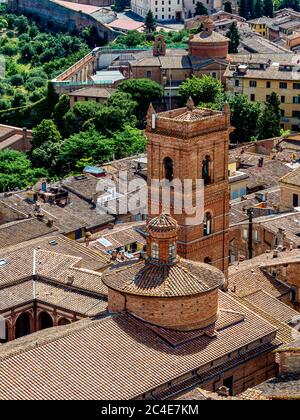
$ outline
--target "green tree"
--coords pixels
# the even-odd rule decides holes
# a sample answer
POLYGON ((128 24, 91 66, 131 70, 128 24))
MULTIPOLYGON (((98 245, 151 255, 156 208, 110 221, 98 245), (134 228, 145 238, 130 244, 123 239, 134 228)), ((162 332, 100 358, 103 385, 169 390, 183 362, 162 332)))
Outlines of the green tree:
POLYGON ((20 90, 16 90, 16 91, 13 98, 12 99, 11 104, 13 108, 16 108, 21 107, 25 105, 27 101, 27 97, 25 93, 24 92, 20 90))
POLYGON ((231 13, 233 13, 231 1, 225 1, 224 6, 224 11, 227 13, 233 14, 231 13))
POLYGON ((115 133, 112 138, 115 144, 115 158, 120 159, 137 154, 145 152, 146 144, 147 140, 142 131, 132 127, 126 124, 123 131, 115 133))
POLYGON ((202 2, 198 1, 196 4, 194 16, 203 15, 208 15, 208 11, 206 7, 204 6, 202 2))
POLYGON ((70 99, 68 95, 61 95, 58 102, 57 103, 54 108, 54 110, 51 116, 59 131, 61 132, 63 129, 63 119, 66 114, 70 109, 70 99))
POLYGON ((280 126, 281 119, 280 100, 278 96, 275 92, 272 92, 270 96, 268 97, 267 101, 258 121, 258 138, 260 139, 271 138, 275 137, 280 136, 281 130, 281 124, 280 126))
POLYGON ((222 93, 223 89, 222 84, 219 80, 215 79, 208 75, 205 75, 200 78, 193 76, 180 85, 179 94, 184 102, 186 102, 190 96, 196 105, 200 103, 214 103, 218 95, 222 93))
POLYGON ((130 30, 124 38, 124 45, 128 46, 129 47, 134 47, 143 44, 144 40, 145 42, 145 37, 143 33, 141 33, 136 30, 130 30))
POLYGON ((15 27, 17 30, 19 34, 21 34, 27 32, 29 27, 29 23, 27 17, 26 17, 22 15, 18 17, 17 18, 15 21, 15 27))
POLYGON ((240 35, 238 30, 237 23, 236 21, 233 21, 227 33, 226 32, 226 37, 229 38, 229 53, 236 53, 238 52, 238 48, 240 41, 240 35))
POLYGON ((299 12, 300 10, 299 0, 281 0, 279 3, 279 9, 290 8, 294 10, 299 12))
POLYGON ((91 101, 85 102, 79 102, 75 103, 74 107, 65 114, 62 119, 62 132, 64 137, 68 137, 72 134, 78 133, 83 130, 84 124, 89 120, 95 117, 100 110, 100 106, 98 103, 91 101))
POLYGON ((147 34, 151 34, 152 33, 156 30, 157 24, 157 23, 152 11, 150 10, 149 10, 146 16, 144 24, 146 31, 147 34))
POLYGON ((264 3, 264 15, 268 17, 273 18, 274 16, 274 7, 273 0, 265 0, 264 3))
POLYGON ((264 12, 264 5, 262 0, 256 0, 255 9, 255 18, 258 18, 263 16, 264 12))
POLYGON ((239 5, 239 14, 242 18, 243 17, 247 19, 248 18, 247 13, 247 0, 240 0, 239 5))
POLYGON ((247 0, 247 19, 253 19, 255 16, 255 0, 247 0))
POLYGON ((32 148, 35 149, 41 146, 46 143, 59 143, 61 140, 61 136, 54 122, 51 120, 44 119, 39 125, 32 130, 32 148))
POLYGON ((231 111, 231 124, 235 129, 231 135, 231 141, 234 143, 241 143, 250 141, 252 137, 257 136, 257 131, 258 121, 261 111, 261 107, 259 103, 249 101, 247 97, 239 94, 231 98, 229 102, 231 111))
POLYGON ((115 0, 115 4, 114 4, 113 8, 115 12, 120 12, 124 11, 125 8, 130 7, 130 0, 115 0))
POLYGON ((60 160, 74 169, 76 169, 77 162, 85 158, 89 159, 90 158, 96 163, 103 163, 113 159, 114 157, 114 151, 115 145, 113 140, 107 138, 107 137, 93 129, 73 135, 62 143, 60 154, 60 160))
POLYGON ((34 167, 43 167, 48 169, 50 175, 56 176, 61 174, 61 169, 63 164, 60 153, 62 142, 53 142, 49 141, 44 143, 40 146, 36 148, 31 151, 31 161, 34 167))
POLYGON ((42 177, 47 177, 48 175, 47 170, 40 168, 32 168, 32 164, 25 154, 14 150, 6 149, 0 152, 0 191, 3 192, 16 189, 16 188, 21 189, 25 188, 30 185, 32 185, 36 182, 42 177))
POLYGON ((136 109, 136 113, 139 119, 144 118, 151 102, 158 104, 161 102, 164 92, 162 87, 157 83, 149 79, 127 79, 118 86, 118 91, 126 93, 130 95, 133 101, 134 101, 139 105, 136 109))
POLYGON ((10 81, 11 85, 16 86, 22 86, 24 83, 24 79, 22 75, 20 74, 15 74, 10 77, 10 81))

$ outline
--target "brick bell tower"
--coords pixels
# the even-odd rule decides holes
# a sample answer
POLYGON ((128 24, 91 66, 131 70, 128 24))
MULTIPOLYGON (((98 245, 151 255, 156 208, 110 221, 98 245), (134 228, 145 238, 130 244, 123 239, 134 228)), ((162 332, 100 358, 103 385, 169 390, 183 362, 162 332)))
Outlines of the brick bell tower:
POLYGON ((229 185, 228 178, 228 162, 229 134, 231 130, 229 105, 225 104, 223 112, 195 108, 191 98, 186 107, 157 114, 151 104, 147 116, 147 122, 146 135, 148 139, 148 213, 150 219, 165 211, 163 200, 163 190, 161 186, 153 187, 153 180, 161 181, 165 179, 174 182, 179 179, 183 185, 185 179, 193 180, 192 198, 192 202, 196 204, 196 188, 194 184, 197 179, 202 179, 204 184, 204 216, 201 223, 191 225, 188 221, 189 215, 184 211, 180 214, 175 214, 173 201, 174 191, 171 187, 170 213, 179 224, 178 243, 178 254, 184 258, 211 264, 223 271, 226 276, 228 268, 229 185))

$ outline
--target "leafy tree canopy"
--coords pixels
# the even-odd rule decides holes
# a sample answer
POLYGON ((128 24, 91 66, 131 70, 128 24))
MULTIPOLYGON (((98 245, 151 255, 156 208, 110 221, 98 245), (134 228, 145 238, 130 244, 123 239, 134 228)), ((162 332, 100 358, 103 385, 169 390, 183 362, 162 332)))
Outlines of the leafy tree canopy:
POLYGON ((193 76, 180 85, 179 93, 183 101, 186 102, 191 96, 196 106, 200 103, 211 103, 215 102, 218 95, 222 93, 223 89, 222 84, 219 80, 215 79, 208 75, 205 75, 200 78, 193 76))

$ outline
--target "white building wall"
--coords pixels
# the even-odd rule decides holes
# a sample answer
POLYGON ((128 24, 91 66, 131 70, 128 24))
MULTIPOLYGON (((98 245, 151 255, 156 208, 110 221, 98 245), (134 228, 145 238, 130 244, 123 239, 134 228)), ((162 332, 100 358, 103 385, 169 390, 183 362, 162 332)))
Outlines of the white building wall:
POLYGON ((147 12, 151 9, 153 13, 157 20, 172 20, 176 19, 180 20, 185 18, 184 11, 184 0, 131 0, 131 8, 133 12, 143 17, 147 16, 147 12))
MULTIPOLYGON (((150 8, 157 20, 163 20, 186 19, 190 18, 194 16, 196 4, 198 0, 131 0, 131 7, 132 11, 140 16, 145 18, 150 8)), ((202 0, 203 5, 207 8, 209 13, 215 12, 223 9, 223 0, 202 0)))

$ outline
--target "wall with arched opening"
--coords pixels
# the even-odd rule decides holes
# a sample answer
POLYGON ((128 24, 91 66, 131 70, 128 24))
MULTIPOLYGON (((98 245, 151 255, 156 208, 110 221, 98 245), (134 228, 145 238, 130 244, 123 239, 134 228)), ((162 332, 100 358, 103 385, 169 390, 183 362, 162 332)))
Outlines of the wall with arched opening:
POLYGON ((41 312, 38 317, 38 330, 41 330, 53 327, 54 324, 53 321, 52 317, 46 312, 41 312))
POLYGON ((15 338, 19 338, 27 335, 33 332, 32 327, 32 320, 31 316, 28 312, 24 312, 19 315, 16 320, 15 325, 15 335, 14 333, 15 338))

